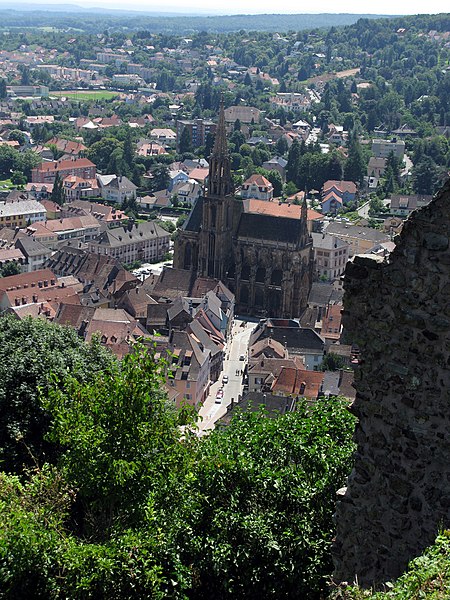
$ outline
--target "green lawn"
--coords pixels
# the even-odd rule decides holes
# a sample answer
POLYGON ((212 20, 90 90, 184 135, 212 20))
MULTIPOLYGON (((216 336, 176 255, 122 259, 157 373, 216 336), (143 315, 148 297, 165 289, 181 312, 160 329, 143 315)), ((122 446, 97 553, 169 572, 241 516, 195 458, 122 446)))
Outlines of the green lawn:
POLYGON ((118 96, 118 93, 116 92, 105 90, 71 90, 65 91, 51 91, 49 95, 59 97, 63 96, 66 97, 71 97, 77 100, 109 100, 114 98, 118 96))
POLYGON ((3 190, 10 189, 15 187, 12 183, 10 179, 6 179, 4 180, 0 180, 0 191, 3 190))

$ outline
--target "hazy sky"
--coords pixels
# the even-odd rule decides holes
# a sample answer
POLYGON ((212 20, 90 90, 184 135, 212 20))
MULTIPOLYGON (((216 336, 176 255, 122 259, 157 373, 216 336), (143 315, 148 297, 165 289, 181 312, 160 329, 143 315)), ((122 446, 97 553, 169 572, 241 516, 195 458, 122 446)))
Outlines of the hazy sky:
MULTIPOLYGON (((178 12, 187 13, 232 14, 291 13, 349 13, 402 14, 437 13, 450 11, 450 4, 448 0, 431 0, 419 3, 418 0, 379 0, 372 2, 361 2, 361 0, 317 0, 313 2, 300 2, 296 0, 285 0, 281 2, 274 2, 270 0, 226 0, 226 2, 212 2, 208 0, 132 0, 125 2, 121 0, 67 0, 67 4, 73 4, 81 6, 151 11, 178 12)), ((64 4, 64 0, 24 0, 28 4, 32 3, 49 4, 64 4)), ((22 1, 18 0, 15 6, 19 7, 22 1)))

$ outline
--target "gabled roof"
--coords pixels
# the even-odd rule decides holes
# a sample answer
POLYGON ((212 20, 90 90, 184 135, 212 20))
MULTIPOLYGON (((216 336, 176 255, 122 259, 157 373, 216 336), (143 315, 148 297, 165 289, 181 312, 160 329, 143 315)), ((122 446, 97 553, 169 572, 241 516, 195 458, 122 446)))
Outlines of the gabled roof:
POLYGON ((243 186, 246 186, 255 185, 259 187, 272 187, 272 185, 270 181, 262 175, 260 174, 252 174, 243 184, 243 186))
POLYGON ((348 181, 328 180, 323 185, 323 193, 326 194, 328 190, 334 187, 342 192, 348 192, 352 194, 356 194, 357 188, 356 184, 352 181, 348 181))
POLYGON ((274 394, 279 393, 304 397, 313 400, 318 398, 325 375, 323 372, 303 370, 303 369, 283 367, 272 385, 271 390, 274 394))
POLYGON ((95 164, 86 158, 77 158, 77 159, 58 161, 60 162, 44 162, 36 168, 41 172, 56 172, 62 170, 66 170, 84 168, 95 168, 95 164))
POLYGON ((242 213, 240 218, 237 235, 241 238, 267 240, 284 243, 297 243, 302 234, 302 222, 300 219, 286 218, 280 218, 264 214, 258 214, 242 213))

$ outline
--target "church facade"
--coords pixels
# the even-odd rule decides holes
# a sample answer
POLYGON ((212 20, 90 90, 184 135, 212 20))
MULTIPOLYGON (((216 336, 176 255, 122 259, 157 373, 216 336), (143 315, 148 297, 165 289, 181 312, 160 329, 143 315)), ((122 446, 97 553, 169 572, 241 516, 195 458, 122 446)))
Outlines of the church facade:
POLYGON ((265 210, 253 208, 256 202, 235 198, 226 138, 223 103, 221 106, 214 147, 210 159, 208 186, 204 197, 199 198, 175 243, 174 258, 174 268, 187 270, 198 276, 214 278, 222 281, 235 294, 236 312, 259 317, 295 318, 301 315, 306 307, 308 295, 312 284, 314 265, 312 242, 307 226, 307 209, 305 201, 297 218, 284 210, 285 205, 277 202, 261 201, 265 210))

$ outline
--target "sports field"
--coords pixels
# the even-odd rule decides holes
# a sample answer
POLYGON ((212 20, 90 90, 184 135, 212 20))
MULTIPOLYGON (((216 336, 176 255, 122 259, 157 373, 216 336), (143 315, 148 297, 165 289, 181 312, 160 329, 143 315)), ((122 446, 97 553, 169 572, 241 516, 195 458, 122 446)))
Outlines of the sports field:
POLYGON ((118 96, 118 93, 116 92, 105 90, 64 90, 62 91, 51 91, 50 94, 51 96, 62 97, 68 97, 73 98, 77 100, 109 100, 118 96))

